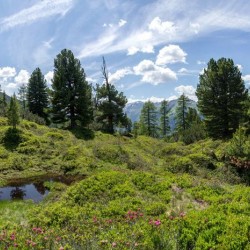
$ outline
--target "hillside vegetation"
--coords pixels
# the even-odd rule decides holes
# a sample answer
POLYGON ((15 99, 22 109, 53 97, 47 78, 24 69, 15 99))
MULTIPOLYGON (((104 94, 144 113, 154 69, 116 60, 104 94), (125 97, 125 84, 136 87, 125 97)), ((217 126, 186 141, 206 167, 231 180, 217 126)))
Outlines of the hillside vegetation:
POLYGON ((0 222, 0 249, 143 249, 250 249, 250 190, 246 178, 231 165, 227 157, 229 142, 206 140, 187 145, 180 142, 172 143, 157 139, 141 136, 133 138, 96 132, 90 140, 83 139, 84 134, 77 131, 72 132, 63 130, 53 129, 23 120, 15 133, 8 128, 6 118, 0 118, 0 181, 2 185, 14 178, 24 178, 52 173, 58 174, 82 176, 82 180, 68 187, 61 183, 47 183, 51 191, 45 200, 38 204, 29 201, 7 202, 0 202, 1 217, 0 222))

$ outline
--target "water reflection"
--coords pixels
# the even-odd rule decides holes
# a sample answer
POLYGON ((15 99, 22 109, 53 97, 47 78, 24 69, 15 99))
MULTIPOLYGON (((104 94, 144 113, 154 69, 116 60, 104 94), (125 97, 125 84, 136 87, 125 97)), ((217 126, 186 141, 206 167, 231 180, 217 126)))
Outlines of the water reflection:
POLYGON ((68 177, 62 176, 41 176, 39 177, 27 179, 17 179, 10 181, 6 187, 0 187, 0 201, 3 200, 18 200, 16 199, 23 200, 31 199, 35 202, 38 202, 48 195, 49 191, 44 184, 45 181, 53 182, 55 181, 65 183, 63 184, 69 185, 73 182, 78 180, 83 179, 83 176, 72 176, 68 177))
POLYGON ((10 196, 12 200, 16 199, 20 199, 23 200, 24 198, 25 195, 26 197, 26 191, 18 187, 16 187, 10 191, 10 196))
POLYGON ((49 192, 49 190, 44 187, 43 183, 36 184, 32 183, 34 184, 28 184, 20 186, 9 186, 0 188, 0 200, 24 200, 31 199, 36 202, 38 202, 42 200, 49 192))

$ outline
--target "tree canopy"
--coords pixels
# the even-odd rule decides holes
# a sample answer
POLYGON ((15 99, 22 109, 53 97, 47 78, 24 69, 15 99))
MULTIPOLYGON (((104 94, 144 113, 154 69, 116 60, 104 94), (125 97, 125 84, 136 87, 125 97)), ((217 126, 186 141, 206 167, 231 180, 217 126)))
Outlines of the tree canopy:
POLYGON ((91 122, 92 118, 92 110, 91 89, 91 85, 88 84, 84 70, 81 65, 80 61, 74 57, 74 55, 71 50, 64 49, 57 56, 54 61, 54 74, 52 88, 52 119, 54 123, 64 123, 68 124, 71 129, 75 128, 77 126, 87 126, 91 122))
POLYGON ((141 134, 153 137, 158 137, 158 128, 157 109, 153 102, 149 101, 145 102, 141 111, 140 120, 140 134, 141 134))
POLYGON ((215 138, 222 138, 231 136, 239 126, 242 115, 244 112, 244 107, 243 103, 247 98, 247 91, 241 76, 241 73, 238 67, 234 63, 232 59, 221 58, 217 61, 213 59, 210 60, 207 67, 204 71, 204 73, 200 75, 199 84, 198 83, 196 94, 198 98, 198 107, 200 111, 204 116, 204 120, 208 134, 215 138))
POLYGON ((97 85, 96 90, 96 104, 98 112, 97 115, 97 121, 102 124, 102 129, 107 132, 114 133, 114 129, 115 125, 121 124, 127 127, 128 120, 126 116, 123 111, 123 109, 127 103, 127 99, 123 94, 123 92, 118 92, 113 84, 109 82, 108 72, 105 60, 103 57, 102 74, 105 82, 101 85, 97 85))
POLYGON ((9 125, 10 125, 14 128, 12 129, 16 129, 16 127, 20 122, 20 116, 19 111, 18 102, 16 98, 15 93, 12 98, 11 96, 10 103, 7 116, 8 117, 8 121, 9 125))
POLYGON ((178 131, 182 131, 187 129, 188 125, 187 121, 188 107, 188 106, 190 102, 189 98, 183 94, 178 98, 178 102, 176 110, 176 118, 175 116, 176 124, 176 128, 178 131))
POLYGON ((160 116, 161 132, 163 137, 167 135, 170 131, 169 121, 168 112, 169 114, 168 102, 167 100, 163 100, 161 103, 160 112, 161 118, 160 116))
MULTIPOLYGON (((46 115, 46 110, 48 106, 48 95, 46 90, 47 86, 46 85, 46 81, 40 69, 41 68, 36 68, 32 73, 30 77, 27 89, 27 99, 29 111, 34 114, 36 114, 41 117, 46 118, 47 114, 46 115)), ((26 91, 24 86, 20 90, 21 98, 22 96, 22 100, 24 107, 23 107, 25 110, 25 93, 26 91)))

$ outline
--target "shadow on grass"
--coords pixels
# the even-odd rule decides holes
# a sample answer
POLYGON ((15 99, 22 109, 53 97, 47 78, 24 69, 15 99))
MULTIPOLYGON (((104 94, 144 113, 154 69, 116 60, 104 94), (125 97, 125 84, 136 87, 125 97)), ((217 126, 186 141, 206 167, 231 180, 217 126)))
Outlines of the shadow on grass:
POLYGON ((70 130, 75 136, 75 137, 79 139, 90 140, 94 139, 95 135, 93 130, 88 129, 84 128, 73 128, 75 129, 70 129, 70 130))
POLYGON ((17 148, 18 146, 22 141, 22 131, 18 129, 14 128, 8 128, 3 138, 3 143, 4 145, 7 150, 13 150, 17 148))

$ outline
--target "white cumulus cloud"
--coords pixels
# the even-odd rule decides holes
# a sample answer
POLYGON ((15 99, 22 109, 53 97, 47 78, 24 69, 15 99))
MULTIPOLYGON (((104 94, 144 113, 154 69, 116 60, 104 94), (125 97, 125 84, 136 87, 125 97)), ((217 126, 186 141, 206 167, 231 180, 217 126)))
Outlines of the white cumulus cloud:
POLYGON ((140 75, 142 76, 141 81, 144 82, 150 83, 154 85, 157 85, 161 83, 165 83, 170 81, 177 80, 177 77, 175 72, 168 68, 157 66, 153 61, 149 60, 142 60, 138 65, 133 68, 134 70, 135 75, 140 75))
POLYGON ((132 73, 131 69, 127 67, 127 68, 120 69, 118 70, 114 73, 109 75, 109 79, 110 83, 114 83, 129 74, 133 74, 132 73))
POLYGON ((250 75, 246 75, 241 78, 244 80, 249 86, 250 84, 250 75))
POLYGON ((3 67, 1 68, 0 69, 0 77, 3 78, 10 78, 15 76, 16 74, 16 69, 13 67, 3 67))
POLYGON ((162 21, 159 17, 155 17, 151 22, 149 25, 149 30, 156 31, 161 34, 166 33, 170 33, 175 31, 174 23, 169 21, 162 21))
POLYGON ((236 65, 241 72, 243 70, 243 66, 239 64, 236 64, 236 65))
POLYGON ((46 81, 48 86, 50 87, 52 85, 52 81, 54 74, 54 72, 53 71, 49 71, 47 74, 46 73, 44 77, 46 81))
POLYGON ((14 79, 15 82, 17 87, 23 84, 27 84, 29 80, 30 76, 29 72, 26 70, 22 70, 24 69, 20 70, 18 74, 14 79))
POLYGON ((175 91, 176 91, 178 95, 182 95, 183 94, 190 98, 191 99, 195 101, 197 101, 197 98, 195 94, 196 90, 193 86, 189 85, 181 85, 177 87, 176 86, 175 91))
POLYGON ((156 60, 156 64, 159 65, 163 65, 177 63, 179 62, 186 63, 186 59, 187 53, 182 50, 178 45, 169 45, 164 47, 160 50, 156 60))

